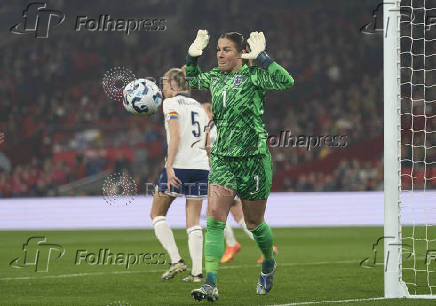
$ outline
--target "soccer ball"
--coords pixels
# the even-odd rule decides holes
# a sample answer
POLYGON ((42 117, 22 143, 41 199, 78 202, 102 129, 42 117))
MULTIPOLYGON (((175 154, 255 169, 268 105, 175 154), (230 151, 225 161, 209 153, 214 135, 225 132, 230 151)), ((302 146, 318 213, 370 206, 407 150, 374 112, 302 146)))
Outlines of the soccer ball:
POLYGON ((150 116, 156 113, 162 101, 162 94, 160 90, 157 85, 153 82, 147 79, 136 79, 128 84, 123 91, 123 105, 126 110, 130 113, 137 116, 144 116, 142 117, 150 116))

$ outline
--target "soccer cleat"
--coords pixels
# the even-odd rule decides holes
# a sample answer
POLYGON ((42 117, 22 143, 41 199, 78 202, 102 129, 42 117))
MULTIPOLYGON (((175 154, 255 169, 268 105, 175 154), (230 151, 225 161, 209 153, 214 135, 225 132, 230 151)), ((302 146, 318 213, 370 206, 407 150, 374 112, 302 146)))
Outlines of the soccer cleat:
MULTIPOLYGON (((273 255, 274 257, 277 253, 278 255, 278 250, 276 246, 273 246, 273 255)), ((263 255, 261 255, 262 256, 258 259, 257 263, 259 264, 262 264, 263 262, 263 255)))
POLYGON ((182 281, 187 282, 199 282, 203 281, 203 274, 199 274, 194 276, 194 275, 191 274, 186 277, 182 279, 184 280, 182 281))
POLYGON ((218 295, 218 289, 214 286, 212 286, 208 284, 204 284, 203 286, 198 289, 195 289, 191 291, 191 295, 195 300, 200 301, 206 299, 211 302, 217 301, 219 296, 218 295))
POLYGON ((170 264, 170 268, 162 275, 162 279, 167 280, 174 278, 174 276, 181 272, 186 271, 187 267, 182 258, 179 262, 170 264))
POLYGON ((220 262, 223 263, 227 263, 233 260, 234 256, 240 251, 241 247, 242 246, 238 243, 237 242, 235 246, 227 246, 224 254, 222 257, 220 262))
POLYGON ((265 274, 262 272, 261 271, 257 286, 257 293, 258 295, 262 295, 266 294, 272 289, 273 285, 273 277, 276 269, 276 265, 274 262, 274 267, 272 272, 265 274))

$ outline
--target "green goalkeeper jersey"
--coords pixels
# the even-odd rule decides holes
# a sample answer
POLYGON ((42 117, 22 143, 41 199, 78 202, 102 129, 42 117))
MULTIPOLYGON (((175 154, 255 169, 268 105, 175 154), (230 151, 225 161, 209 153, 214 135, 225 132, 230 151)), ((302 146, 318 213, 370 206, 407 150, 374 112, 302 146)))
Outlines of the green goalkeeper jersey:
POLYGON ((267 133, 262 118, 264 111, 265 93, 269 90, 282 90, 291 87, 295 82, 286 70, 275 62, 272 62, 266 70, 256 67, 250 67, 243 65, 237 72, 227 73, 222 71, 217 67, 208 72, 201 73, 199 66, 187 65, 186 70, 187 81, 192 89, 209 89, 212 97, 212 111, 217 129, 218 137, 212 148, 212 154, 235 157, 240 157, 267 153, 267 133))

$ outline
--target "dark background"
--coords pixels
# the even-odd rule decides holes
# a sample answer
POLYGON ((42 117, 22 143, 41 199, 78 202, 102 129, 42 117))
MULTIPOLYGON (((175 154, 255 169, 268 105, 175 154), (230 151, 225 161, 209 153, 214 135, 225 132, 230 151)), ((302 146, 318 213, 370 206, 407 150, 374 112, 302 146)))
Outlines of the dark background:
MULTIPOLYGON (((322 147, 310 150, 295 147, 271 148, 274 162, 273 191, 350 191, 383 189, 383 66, 382 37, 379 32, 372 35, 361 33, 360 27, 373 21, 372 11, 379 1, 251 1, 192 1, 48 1, 48 8, 63 11, 67 17, 63 23, 51 29, 48 39, 36 39, 33 34, 17 35, 9 32, 10 27, 23 21, 22 11, 30 1, 3 2, 0 13, 0 131, 5 133, 5 143, 0 144, 0 196, 12 197, 101 194, 101 182, 110 172, 125 169, 134 177, 140 192, 144 192, 145 183, 155 183, 162 168, 166 145, 162 114, 145 119, 129 115, 120 104, 106 97, 101 84, 104 73, 113 67, 122 66, 129 69, 138 77, 161 77, 169 68, 182 66, 189 46, 199 29, 207 29, 211 36, 209 46, 198 62, 205 71, 216 66, 215 47, 219 34, 230 31, 238 31, 248 38, 250 31, 264 31, 268 53, 295 78, 295 86, 289 90, 267 93, 264 120, 270 135, 279 135, 281 130, 291 130, 293 135, 347 135, 347 148, 322 147), (113 19, 152 18, 166 18, 166 30, 154 32, 139 31, 126 36, 123 32, 73 31, 77 15, 98 19, 100 14, 109 14, 113 19)), ((193 91, 193 97, 206 103, 210 97, 207 92, 193 91)), ((423 188, 424 180, 416 181, 416 188, 423 188)), ((427 183, 427 189, 435 186, 434 180, 427 183)), ((423 158, 434 159, 434 154, 423 158)))

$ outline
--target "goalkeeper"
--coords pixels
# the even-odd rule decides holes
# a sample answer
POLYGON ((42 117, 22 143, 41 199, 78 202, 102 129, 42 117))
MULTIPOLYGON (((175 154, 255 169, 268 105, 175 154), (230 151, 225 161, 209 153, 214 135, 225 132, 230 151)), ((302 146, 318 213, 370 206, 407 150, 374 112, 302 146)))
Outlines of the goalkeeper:
POLYGON ((292 86, 294 81, 287 71, 271 59, 265 52, 266 42, 262 32, 252 32, 247 42, 250 48, 248 52, 246 42, 241 34, 234 32, 223 34, 219 37, 217 48, 217 58, 218 66, 210 71, 202 73, 196 62, 210 40, 207 30, 199 30, 196 38, 188 50, 186 73, 188 82, 191 88, 209 90, 212 97, 212 111, 218 134, 217 140, 212 149, 210 163, 207 230, 204 253, 205 257, 206 281, 202 287, 191 292, 194 299, 214 301, 218 299, 218 291, 216 286, 218 267, 224 251, 224 230, 230 207, 236 194, 241 198, 245 221, 264 257, 257 287, 257 294, 265 294, 271 290, 273 283, 273 277, 276 266, 273 256, 273 238, 271 228, 264 222, 264 213, 272 182, 272 160, 267 145, 267 135, 262 118, 265 95, 267 90, 283 90, 292 86), (256 59, 259 67, 250 67, 248 61, 256 59))

